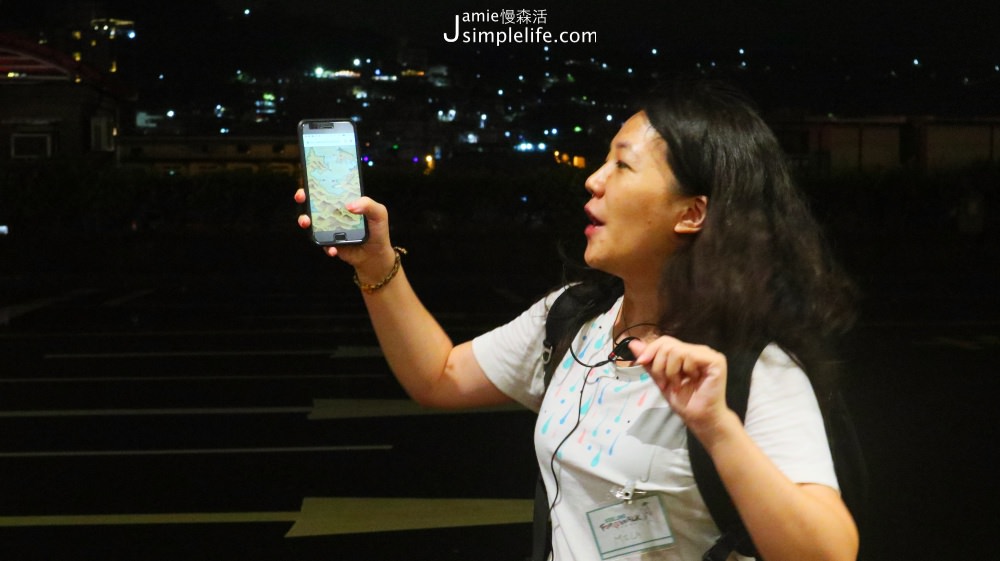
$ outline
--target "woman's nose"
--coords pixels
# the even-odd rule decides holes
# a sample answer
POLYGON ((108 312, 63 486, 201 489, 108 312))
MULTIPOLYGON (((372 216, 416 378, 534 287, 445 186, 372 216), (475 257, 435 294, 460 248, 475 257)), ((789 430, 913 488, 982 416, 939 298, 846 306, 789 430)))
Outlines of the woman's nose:
POLYGON ((593 195, 603 191, 604 178, 603 173, 605 166, 601 166, 589 176, 585 182, 585 189, 593 195))

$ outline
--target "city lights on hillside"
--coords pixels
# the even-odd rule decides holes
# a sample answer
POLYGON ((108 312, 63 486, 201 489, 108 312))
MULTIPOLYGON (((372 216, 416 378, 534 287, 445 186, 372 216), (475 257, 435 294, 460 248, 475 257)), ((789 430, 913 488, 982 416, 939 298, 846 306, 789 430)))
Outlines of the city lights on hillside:
MULTIPOLYGON (((1000 61, 980 61, 976 67, 945 66, 936 55, 931 59, 917 56, 925 51, 905 53, 886 65, 876 60, 856 64, 844 55, 785 59, 775 58, 769 49, 754 50, 753 44, 729 44, 717 50, 700 51, 700 60, 682 50, 660 53, 658 47, 643 47, 623 59, 603 50, 601 56, 543 44, 530 65, 513 57, 513 68, 493 68, 487 56, 465 66, 429 61, 429 53, 414 49, 399 53, 352 51, 328 58, 300 59, 290 74, 245 67, 233 76, 231 65, 214 77, 233 89, 213 100, 221 103, 190 102, 176 96, 191 76, 186 68, 166 67, 161 75, 147 68, 129 68, 132 45, 124 38, 136 38, 133 21, 98 18, 61 31, 66 54, 85 64, 130 80, 137 74, 164 81, 169 72, 171 88, 164 82, 139 98, 145 112, 159 120, 159 133, 217 135, 285 134, 289 120, 305 111, 329 111, 357 122, 366 118, 366 129, 386 136, 372 138, 371 153, 379 158, 399 138, 408 151, 387 161, 431 169, 445 164, 451 156, 469 153, 550 153, 557 145, 556 163, 575 166, 582 159, 564 151, 569 146, 584 146, 620 122, 623 105, 613 92, 639 86, 665 64, 711 77, 771 87, 784 76, 796 73, 805 82, 821 84, 852 81, 847 90, 870 81, 888 91, 932 81, 965 87, 970 96, 989 96, 1000 72, 1000 61), (427 149, 433 141, 446 145, 444 157, 427 149), (462 89, 480 79, 472 96, 462 89)), ((0 67, 0 79, 23 79, 20 69, 0 67)), ((234 6, 227 21, 251 17, 251 9, 234 6)), ((837 99, 815 112, 842 114, 837 99)), ((241 31, 251 29, 240 21, 241 31)), ((144 131, 158 127, 152 122, 144 131)))
POLYGON ((312 76, 318 79, 358 79, 362 77, 361 73, 357 71, 348 69, 334 70, 329 70, 322 66, 316 66, 312 72, 312 76))
MULTIPOLYGON (((119 19, 110 18, 94 19, 90 22, 92 30, 98 34, 105 36, 109 39, 114 39, 121 34, 129 39, 136 39, 136 34, 134 29, 135 21, 119 19)), ((79 39, 78 32, 74 32, 74 38, 79 39)))
POLYGON ((556 149, 553 153, 555 162, 560 165, 566 165, 581 169, 586 168, 586 158, 582 156, 569 154, 556 149))
POLYGON ((540 143, 536 144, 529 142, 521 142, 514 147, 515 150, 519 152, 525 152, 544 151, 547 149, 547 145, 544 143, 540 143))

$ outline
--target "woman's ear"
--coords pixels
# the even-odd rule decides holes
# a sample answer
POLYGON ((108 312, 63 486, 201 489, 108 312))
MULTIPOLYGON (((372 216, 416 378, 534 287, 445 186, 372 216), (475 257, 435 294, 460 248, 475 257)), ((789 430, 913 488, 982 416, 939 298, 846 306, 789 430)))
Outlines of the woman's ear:
POLYGON ((700 232, 704 223, 707 213, 708 197, 703 195, 688 198, 688 204, 680 219, 675 226, 675 233, 682 234, 692 234, 700 232))

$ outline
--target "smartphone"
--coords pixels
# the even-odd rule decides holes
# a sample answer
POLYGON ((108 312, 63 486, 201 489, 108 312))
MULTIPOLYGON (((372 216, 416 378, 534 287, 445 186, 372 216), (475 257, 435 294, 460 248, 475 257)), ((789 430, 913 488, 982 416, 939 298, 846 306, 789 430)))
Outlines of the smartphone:
POLYGON ((356 127, 352 121, 344 119, 305 119, 298 124, 298 134, 307 204, 307 211, 310 217, 312 237, 318 245, 342 245, 363 243, 368 237, 367 223, 363 216, 350 213, 345 205, 360 198, 363 192, 360 170, 360 161, 356 127))

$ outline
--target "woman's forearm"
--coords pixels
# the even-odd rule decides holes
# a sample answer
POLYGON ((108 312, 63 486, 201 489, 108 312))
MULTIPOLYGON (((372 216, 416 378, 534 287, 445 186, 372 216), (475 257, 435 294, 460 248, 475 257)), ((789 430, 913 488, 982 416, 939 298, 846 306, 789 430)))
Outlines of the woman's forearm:
POLYGON ((404 271, 401 267, 396 276, 376 291, 364 294, 364 301, 381 348, 391 369, 409 396, 420 404, 432 407, 455 408, 499 404, 510 400, 487 380, 473 354, 470 342, 455 346, 448 335, 419 299, 409 282, 404 271))
POLYGON ((835 490, 819 484, 797 484, 788 479, 752 440, 735 414, 731 412, 724 420, 699 437, 711 456, 718 472, 762 556, 769 561, 855 561, 858 550, 858 533, 853 519, 835 490))
POLYGON ((416 401, 424 403, 430 398, 434 384, 444 372, 448 357, 453 348, 453 343, 443 329, 418 298, 401 267, 395 278, 374 292, 364 293, 364 301, 377 338, 388 364, 408 394, 416 401))

